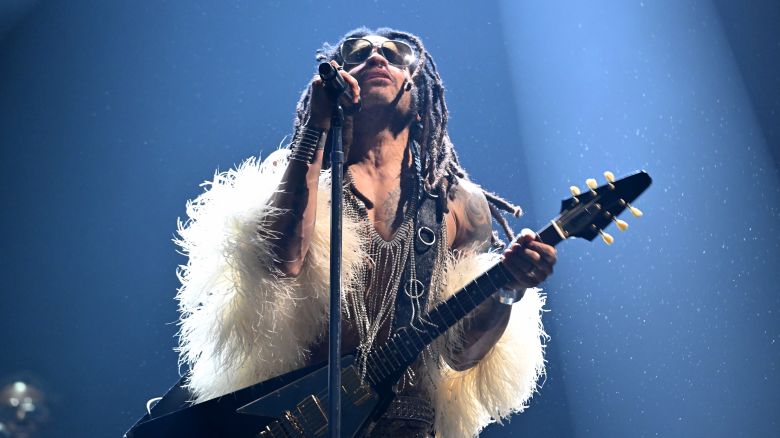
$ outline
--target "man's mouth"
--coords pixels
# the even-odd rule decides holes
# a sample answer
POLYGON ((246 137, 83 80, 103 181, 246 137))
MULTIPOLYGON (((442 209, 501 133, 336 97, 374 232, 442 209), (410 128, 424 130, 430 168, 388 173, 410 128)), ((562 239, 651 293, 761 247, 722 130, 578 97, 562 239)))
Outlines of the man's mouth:
POLYGON ((363 74, 362 81, 368 81, 374 79, 383 79, 392 82, 392 79, 388 73, 381 70, 374 70, 363 74))

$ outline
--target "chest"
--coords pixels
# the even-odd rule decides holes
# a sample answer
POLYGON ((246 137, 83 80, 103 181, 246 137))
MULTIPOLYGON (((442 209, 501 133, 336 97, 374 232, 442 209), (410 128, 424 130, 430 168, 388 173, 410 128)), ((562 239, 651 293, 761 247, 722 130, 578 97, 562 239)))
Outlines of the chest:
MULTIPOLYGON (((402 184, 401 178, 389 181, 352 180, 354 187, 366 206, 366 214, 369 221, 373 226, 377 235, 386 241, 392 240, 399 228, 403 223, 407 213, 411 207, 414 191, 410 184, 402 184)), ((445 225, 448 231, 447 235, 448 247, 452 247, 456 234, 457 222, 452 210, 445 214, 445 225)))

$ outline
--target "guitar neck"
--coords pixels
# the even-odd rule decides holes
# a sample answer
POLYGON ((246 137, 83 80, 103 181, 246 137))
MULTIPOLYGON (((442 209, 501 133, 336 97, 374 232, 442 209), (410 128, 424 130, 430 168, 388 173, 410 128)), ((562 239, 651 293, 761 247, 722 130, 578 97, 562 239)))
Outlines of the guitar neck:
MULTIPOLYGON (((456 293, 436 305, 422 317, 417 327, 405 327, 392 336, 387 343, 372 351, 367 359, 367 378, 374 385, 381 385, 387 382, 394 383, 397 378, 417 357, 432 342, 461 320, 494 293, 504 287, 512 281, 512 277, 503 264, 499 261, 484 273, 473 280, 456 293)), ((553 246, 564 240, 552 223, 537 233, 541 241, 553 246)))

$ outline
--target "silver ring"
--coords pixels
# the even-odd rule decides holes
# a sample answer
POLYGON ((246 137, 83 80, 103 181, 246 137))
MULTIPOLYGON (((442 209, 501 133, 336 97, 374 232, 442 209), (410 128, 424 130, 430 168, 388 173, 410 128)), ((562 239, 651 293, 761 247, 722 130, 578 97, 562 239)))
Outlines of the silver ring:
POLYGON ((436 236, 433 230, 428 227, 424 226, 418 229, 417 234, 421 242, 427 246, 432 246, 436 241, 436 236), (427 233, 430 233, 430 238, 427 242, 423 236, 421 231, 426 230, 427 233))
POLYGON ((527 273, 528 277, 532 278, 536 278, 537 274, 535 269, 532 269, 527 273))

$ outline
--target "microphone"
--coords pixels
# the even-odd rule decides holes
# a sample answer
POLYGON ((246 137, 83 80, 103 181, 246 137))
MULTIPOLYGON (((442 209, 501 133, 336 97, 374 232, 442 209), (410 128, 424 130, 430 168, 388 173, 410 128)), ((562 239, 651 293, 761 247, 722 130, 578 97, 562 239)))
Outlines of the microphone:
POLYGON ((342 106, 345 114, 348 115, 360 111, 361 107, 361 100, 359 96, 356 104, 352 103, 354 98, 352 93, 346 82, 335 67, 329 62, 320 63, 318 70, 324 86, 331 98, 338 99, 343 95, 347 97, 347 102, 342 101, 342 106))

